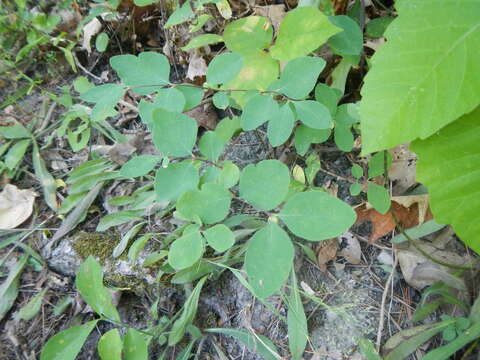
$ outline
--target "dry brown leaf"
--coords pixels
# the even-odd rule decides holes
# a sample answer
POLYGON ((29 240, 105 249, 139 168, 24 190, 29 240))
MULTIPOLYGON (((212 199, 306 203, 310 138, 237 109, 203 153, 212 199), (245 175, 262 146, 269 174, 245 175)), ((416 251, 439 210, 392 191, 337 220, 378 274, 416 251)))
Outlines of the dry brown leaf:
POLYGON ((87 50, 88 54, 90 54, 92 50, 91 47, 91 41, 92 37, 99 33, 102 27, 102 25, 100 21, 96 18, 94 18, 83 27, 83 38, 82 47, 87 50))
MULTIPOLYGON (((398 258, 401 270, 406 282, 411 286, 415 288, 420 289, 433 284, 438 281, 442 281, 450 286, 464 292, 467 289, 463 280, 451 274, 457 270, 448 268, 431 261, 423 255, 413 246, 409 245, 406 249, 400 248, 396 249, 396 254, 398 258)), ((461 266, 466 264, 469 259, 461 256, 451 251, 444 250, 440 250, 424 241, 416 241, 417 246, 437 260, 454 265, 461 266)))
POLYGON ((214 130, 217 124, 218 120, 218 116, 211 103, 207 103, 202 106, 198 106, 186 112, 186 115, 197 120, 198 125, 208 130, 214 130))
POLYGON ((285 11, 285 7, 282 3, 278 5, 256 6, 254 9, 254 13, 257 15, 263 16, 268 18, 272 24, 275 32, 278 32, 280 24, 286 13, 285 11))
MULTIPOLYGON (((370 242, 374 242, 394 230, 396 226, 394 219, 389 211, 387 214, 381 214, 374 209, 367 207, 367 204, 363 204, 355 208, 357 215, 357 224, 369 221, 372 223, 372 232, 369 238, 370 242)), ((413 199, 398 199, 399 202, 412 205, 409 207, 403 206, 402 204, 398 203, 396 198, 392 198, 392 203, 391 208, 403 229, 408 229, 419 225, 419 219, 427 221, 433 218, 428 208, 424 214, 422 206, 422 218, 419 214, 419 206, 418 201, 413 201, 413 199)))
POLYGON ((326 272, 327 268, 326 264, 330 261, 335 259, 337 254, 338 246, 338 241, 336 237, 331 239, 325 240, 320 242, 317 247, 317 260, 319 267, 322 272, 326 272))
POLYGON ((339 255, 343 256, 348 263, 355 264, 361 264, 361 255, 362 253, 359 241, 352 233, 348 231, 338 237, 339 241, 343 241, 346 242, 346 246, 339 252, 339 255))
POLYGON ((187 78, 193 81, 197 77, 201 77, 206 75, 207 71, 207 65, 205 59, 195 51, 193 52, 192 52, 189 60, 189 64, 187 72, 187 78))
POLYGON ((407 208, 411 208, 413 204, 418 204, 418 226, 424 223, 429 211, 428 194, 423 195, 419 195, 399 196, 395 196, 391 198, 391 200, 407 208))
POLYGON ((30 217, 33 210, 34 199, 37 195, 33 190, 29 189, 22 190, 11 184, 6 184, 3 190, 0 194, 0 229, 3 230, 12 229, 17 227, 30 217))
POLYGON ((403 144, 394 148, 391 152, 393 161, 388 174, 391 180, 395 181, 395 183, 392 190, 394 194, 402 194, 416 183, 416 164, 417 156, 408 149, 408 145, 403 144))

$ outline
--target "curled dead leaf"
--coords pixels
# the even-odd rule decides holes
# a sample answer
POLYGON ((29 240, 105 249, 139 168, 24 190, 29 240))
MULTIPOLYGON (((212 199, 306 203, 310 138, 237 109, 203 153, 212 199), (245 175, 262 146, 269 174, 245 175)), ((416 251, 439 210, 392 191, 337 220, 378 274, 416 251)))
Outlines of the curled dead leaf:
POLYGON ((392 164, 389 170, 389 178, 395 182, 392 191, 395 194, 402 194, 416 183, 416 164, 417 156, 408 149, 408 145, 403 144, 394 148, 391 152, 392 158, 392 164))
POLYGON ((325 240, 320 242, 317 247, 317 260, 319 267, 322 272, 326 272, 327 268, 326 264, 330 261, 335 259, 337 254, 338 246, 338 241, 336 237, 331 239, 325 240))
POLYGON ((277 5, 256 6, 254 9, 254 13, 257 15, 263 16, 268 18, 272 24, 275 31, 278 32, 280 24, 286 13, 284 4, 279 4, 277 5))
POLYGON ((15 228, 29 218, 33 210, 34 199, 37 195, 33 190, 29 189, 22 190, 11 184, 6 184, 3 190, 0 194, 0 229, 4 230, 15 228))
POLYGON ((338 238, 339 241, 346 244, 344 248, 339 252, 339 255, 343 256, 348 263, 353 264, 361 264, 361 255, 362 253, 359 241, 352 233, 347 231, 338 238))

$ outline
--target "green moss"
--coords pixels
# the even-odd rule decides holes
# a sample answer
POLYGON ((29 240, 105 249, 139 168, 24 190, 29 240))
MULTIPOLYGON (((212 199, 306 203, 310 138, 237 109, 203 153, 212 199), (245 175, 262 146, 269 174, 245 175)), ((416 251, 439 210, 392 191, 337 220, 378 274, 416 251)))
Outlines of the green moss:
POLYGON ((82 259, 86 259, 87 257, 91 255, 100 260, 102 263, 106 260, 111 257, 113 250, 117 245, 119 241, 119 237, 117 235, 110 233, 93 233, 79 232, 76 237, 72 245, 75 251, 82 259))

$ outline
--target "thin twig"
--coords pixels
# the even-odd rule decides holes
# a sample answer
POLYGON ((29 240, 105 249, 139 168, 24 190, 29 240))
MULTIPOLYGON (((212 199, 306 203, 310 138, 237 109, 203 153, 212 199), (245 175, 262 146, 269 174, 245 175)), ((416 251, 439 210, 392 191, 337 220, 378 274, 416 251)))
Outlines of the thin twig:
MULTIPOLYGON (((390 286, 392 283, 396 267, 398 263, 398 257, 394 256, 395 257, 393 267, 392 265, 392 270, 387 281, 383 292, 380 312, 379 319, 379 326, 377 334, 376 345, 376 349, 378 353, 380 350, 382 334, 384 327, 385 308, 387 296, 389 291, 390 286)), ((393 294, 393 289, 392 291, 392 296, 393 294)))

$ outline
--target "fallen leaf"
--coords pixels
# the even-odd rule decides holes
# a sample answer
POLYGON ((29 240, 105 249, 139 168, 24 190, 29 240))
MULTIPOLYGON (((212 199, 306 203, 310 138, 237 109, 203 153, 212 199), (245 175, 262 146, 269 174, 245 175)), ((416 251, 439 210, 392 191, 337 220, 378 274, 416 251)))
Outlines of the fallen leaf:
POLYGON ((429 207, 428 198, 428 193, 423 195, 396 196, 392 197, 391 200, 407 208, 411 208, 413 204, 418 204, 418 225, 423 224, 428 216, 429 207))
MULTIPOLYGON (((407 248, 396 248, 396 255, 398 258, 401 270, 405 280, 410 286, 420 290, 427 286, 431 285, 438 281, 443 281, 448 285, 462 291, 466 291, 466 285, 462 279, 451 274, 457 270, 443 266, 428 259, 420 252, 416 248, 410 244, 407 248)), ((466 265, 469 260, 468 257, 463 257, 451 251, 437 249, 437 248, 424 241, 416 241, 416 245, 429 255, 436 259, 446 263, 459 266, 466 265)))
POLYGON ((341 243, 345 242, 346 246, 339 252, 339 255, 343 256, 348 263, 355 264, 361 264, 361 255, 362 253, 359 241, 352 233, 348 231, 338 237, 338 239, 341 243))
MULTIPOLYGON (((426 221, 433 218, 430 209, 424 210, 425 204, 421 199, 403 199, 411 196, 405 196, 403 197, 392 197, 391 210, 385 214, 381 214, 367 204, 363 204, 355 208, 357 215, 357 224, 358 224, 368 221, 372 223, 372 232, 369 237, 369 241, 372 243, 391 232, 396 228, 396 224, 390 211, 394 212, 395 216, 404 230, 408 229, 419 225, 419 220, 426 221), (419 211, 419 200, 421 203, 421 211, 419 211), (408 207, 402 204, 410 205, 408 207)), ((417 195, 411 197, 419 197, 417 195)))
POLYGON ((392 191, 395 194, 402 194, 416 183, 416 164, 417 156, 409 150, 407 145, 403 144, 394 148, 391 152, 392 158, 392 163, 388 174, 390 179, 395 182, 392 191))
POLYGON ((208 103, 203 105, 198 106, 186 112, 186 115, 196 120, 199 126, 207 130, 214 130, 217 124, 218 120, 218 116, 211 104, 212 103, 208 103))
POLYGON ((28 219, 32 213, 33 209, 34 200, 37 195, 33 190, 27 189, 23 190, 19 189, 14 185, 6 184, 3 190, 0 194, 0 229, 4 230, 16 228, 18 226, 28 219))
POLYGON ((201 56, 195 51, 191 54, 189 61, 189 64, 187 72, 187 78, 193 80, 191 81, 195 80, 195 77, 199 77, 206 76, 207 70, 207 65, 205 59, 201 56))
POLYGON ((278 5, 256 6, 254 9, 254 13, 257 15, 263 16, 268 18, 272 24, 275 32, 278 32, 280 24, 286 13, 285 11, 285 7, 282 3, 278 5))
POLYGON ((337 254, 338 246, 338 241, 336 237, 331 239, 325 240, 320 242, 317 247, 317 260, 319 267, 322 272, 326 272, 327 268, 326 264, 330 261, 335 259, 337 254))
POLYGON ((90 54, 92 50, 91 49, 91 41, 92 37, 99 33, 102 27, 102 25, 100 21, 96 18, 94 18, 84 26, 83 31, 83 38, 82 47, 87 50, 88 54, 90 54))

